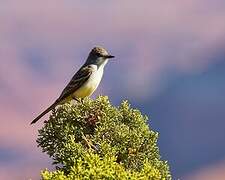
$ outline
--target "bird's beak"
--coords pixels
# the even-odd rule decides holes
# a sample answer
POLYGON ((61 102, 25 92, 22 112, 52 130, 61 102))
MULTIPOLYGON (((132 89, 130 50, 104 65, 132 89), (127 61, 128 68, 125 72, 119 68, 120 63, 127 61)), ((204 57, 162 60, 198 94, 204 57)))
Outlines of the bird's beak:
POLYGON ((104 57, 109 58, 114 58, 116 56, 111 55, 107 55, 104 57))

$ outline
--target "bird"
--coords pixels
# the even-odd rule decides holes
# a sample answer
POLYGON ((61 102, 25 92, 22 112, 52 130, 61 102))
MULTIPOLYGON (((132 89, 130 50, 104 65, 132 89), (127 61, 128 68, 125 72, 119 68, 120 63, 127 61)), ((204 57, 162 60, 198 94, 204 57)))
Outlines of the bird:
POLYGON ((79 101, 80 97, 82 100, 83 98, 91 96, 93 93, 97 88, 102 78, 104 72, 104 68, 107 63, 109 59, 114 58, 114 56, 108 53, 106 49, 100 46, 95 46, 90 52, 87 58, 87 59, 81 68, 77 71, 69 82, 63 90, 60 96, 45 110, 34 119, 31 123, 32 124, 36 123, 41 118, 50 111, 54 109, 57 105, 61 105, 74 99, 74 100, 79 101))

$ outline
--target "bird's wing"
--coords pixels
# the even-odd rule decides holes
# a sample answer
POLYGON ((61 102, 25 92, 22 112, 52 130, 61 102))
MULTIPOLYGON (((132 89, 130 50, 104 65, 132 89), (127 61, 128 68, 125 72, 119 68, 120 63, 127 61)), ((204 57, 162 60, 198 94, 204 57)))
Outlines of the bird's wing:
POLYGON ((49 107, 37 117, 30 123, 32 124, 36 123, 39 119, 51 110, 56 106, 62 101, 69 96, 80 87, 82 86, 84 82, 88 79, 93 71, 93 68, 90 66, 85 66, 87 67, 83 67, 76 73, 68 84, 63 91, 58 99, 49 107))
POLYGON ((58 102, 63 100, 69 96, 82 86, 88 79, 92 73, 93 72, 93 68, 90 66, 84 66, 86 67, 81 67, 79 71, 74 75, 66 87, 65 87, 57 101, 58 101, 58 102))

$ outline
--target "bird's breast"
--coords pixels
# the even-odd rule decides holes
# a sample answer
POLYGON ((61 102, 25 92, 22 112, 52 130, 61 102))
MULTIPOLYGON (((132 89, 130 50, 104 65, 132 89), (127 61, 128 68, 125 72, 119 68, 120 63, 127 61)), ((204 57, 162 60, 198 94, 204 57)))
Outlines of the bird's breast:
POLYGON ((103 68, 99 69, 93 72, 92 73, 89 78, 84 84, 85 85, 83 85, 73 93, 73 96, 80 98, 83 98, 89 96, 95 91, 99 84, 102 78, 103 72, 103 68))

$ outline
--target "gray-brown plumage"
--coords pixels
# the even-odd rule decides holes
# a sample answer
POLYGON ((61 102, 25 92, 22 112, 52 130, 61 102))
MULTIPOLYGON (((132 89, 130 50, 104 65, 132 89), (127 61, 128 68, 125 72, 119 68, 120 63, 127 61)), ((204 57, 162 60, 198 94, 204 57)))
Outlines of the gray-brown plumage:
POLYGON ((109 58, 113 58, 115 56, 110 55, 104 48, 100 47, 94 47, 89 54, 89 55, 85 63, 72 78, 68 84, 64 89, 58 99, 50 106, 43 112, 32 121, 31 124, 35 123, 42 117, 47 113, 56 107, 57 105, 62 104, 69 101, 73 99, 82 98, 89 96, 95 91, 99 84, 103 75, 104 67, 108 61, 109 58))

